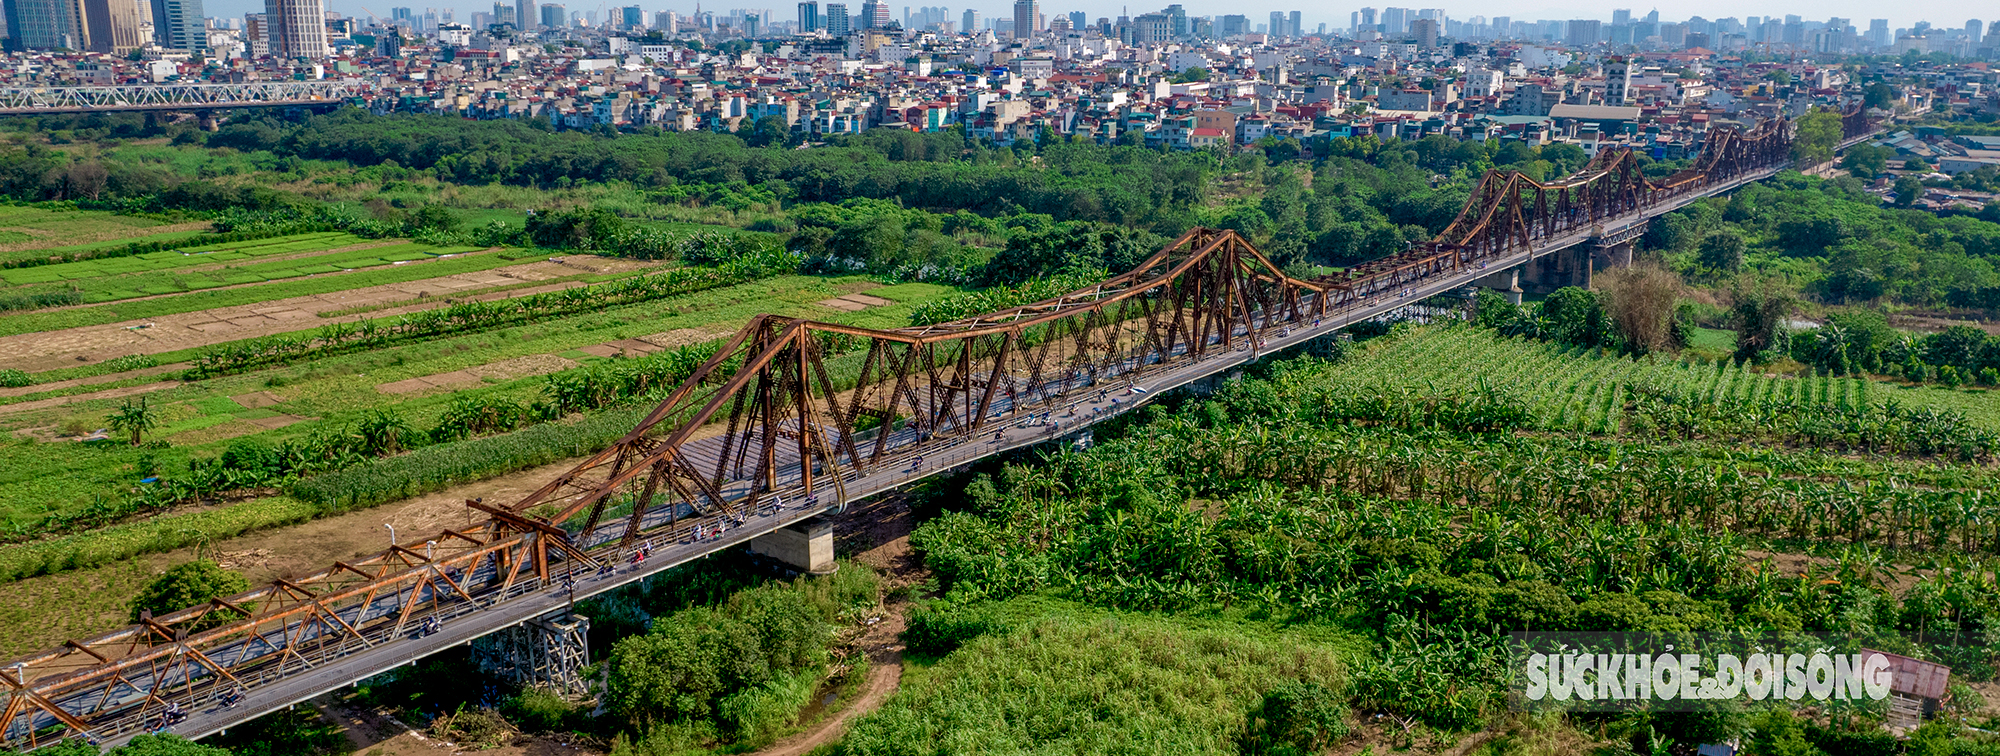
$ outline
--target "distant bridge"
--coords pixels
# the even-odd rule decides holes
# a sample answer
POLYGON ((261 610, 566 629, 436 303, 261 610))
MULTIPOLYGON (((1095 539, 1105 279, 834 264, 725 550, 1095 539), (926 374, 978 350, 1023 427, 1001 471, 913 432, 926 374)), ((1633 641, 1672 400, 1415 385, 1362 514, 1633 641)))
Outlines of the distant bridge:
POLYGON ((353 89, 353 85, 338 81, 319 80, 240 83, 173 83, 107 86, 49 87, 0 87, 0 115, 20 115, 149 111, 176 111, 298 106, 325 106, 341 104, 353 89))
MULTIPOLYGON (((74 736, 111 744, 157 728, 200 737, 487 635, 542 633, 541 647, 500 660, 502 672, 572 680, 582 654, 551 630, 569 604, 740 543, 812 571, 831 562, 829 526, 818 516, 935 473, 1013 449, 1074 437, 1156 394, 1234 370, 1267 354, 1480 282, 1580 250, 1629 245, 1635 228, 1651 218, 1789 168, 1793 127, 1778 119, 1753 129, 1713 131, 1696 165, 1666 178, 1646 178, 1630 151, 1605 150, 1573 176, 1549 183, 1498 170, 1484 176, 1458 217, 1431 242, 1322 280, 1292 279, 1235 232, 1195 228, 1127 273, 1052 299, 943 324, 878 330, 766 315, 755 318, 621 440, 512 505, 466 502, 485 518, 480 524, 223 598, 1 665, 0 740, 25 750, 74 736), (183 721, 163 721, 168 705, 186 714, 183 721)), ((1874 129, 1856 110, 1844 117, 1844 145, 1866 138, 1874 129)))

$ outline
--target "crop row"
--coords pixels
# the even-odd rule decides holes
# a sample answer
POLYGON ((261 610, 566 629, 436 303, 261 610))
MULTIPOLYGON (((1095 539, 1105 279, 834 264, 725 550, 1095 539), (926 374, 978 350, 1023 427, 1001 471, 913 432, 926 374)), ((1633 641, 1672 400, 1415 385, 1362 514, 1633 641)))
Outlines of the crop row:
POLYGON ((379 348, 395 342, 491 328, 646 301, 755 280, 792 271, 799 264, 796 256, 772 245, 757 253, 743 255, 717 267, 681 268, 594 285, 501 300, 466 302, 386 319, 374 319, 328 325, 311 332, 281 335, 224 345, 196 357, 188 376, 193 379, 229 374, 262 366, 353 351, 379 348))

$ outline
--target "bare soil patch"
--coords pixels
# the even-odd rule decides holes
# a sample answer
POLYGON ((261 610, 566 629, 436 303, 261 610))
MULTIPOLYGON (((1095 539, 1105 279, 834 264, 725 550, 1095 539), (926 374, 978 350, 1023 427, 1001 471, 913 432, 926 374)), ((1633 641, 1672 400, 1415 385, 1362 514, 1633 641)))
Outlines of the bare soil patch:
MULTIPOLYGON (((574 280, 455 298, 451 293, 576 275, 578 270, 549 262, 532 262, 491 270, 285 299, 92 326, 0 337, 0 367, 36 372, 137 354, 155 354, 268 335, 310 330, 325 324, 394 316, 448 305, 454 301, 481 301, 524 296, 584 285, 574 280), (370 310, 321 318, 320 313, 342 312, 362 307, 370 310)), ((630 265, 632 269, 659 264, 634 261, 612 261, 613 268, 630 265)))
POLYGON ((179 381, 162 381, 153 383, 43 399, 0 405, 0 414, 4 414, 42 409, 97 399, 117 398, 153 392, 181 385, 179 381))

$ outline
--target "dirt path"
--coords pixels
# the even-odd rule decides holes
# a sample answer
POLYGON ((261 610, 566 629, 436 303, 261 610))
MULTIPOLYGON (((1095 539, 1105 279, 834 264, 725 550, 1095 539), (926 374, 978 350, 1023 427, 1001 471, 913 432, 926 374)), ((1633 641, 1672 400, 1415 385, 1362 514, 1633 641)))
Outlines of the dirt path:
POLYGON ((848 722, 857 716, 874 711, 898 688, 902 672, 901 651, 888 653, 879 661, 871 657, 871 667, 868 679, 856 699, 833 716, 806 732, 756 753, 760 756, 801 756, 824 744, 832 742, 845 733, 848 722))
POLYGON ((115 398, 153 392, 181 385, 179 381, 161 381, 153 383, 57 397, 0 405, 0 414, 6 414, 40 409, 96 399, 115 398))
MULTIPOLYGON (((877 710, 901 685, 903 644, 899 638, 905 628, 909 602, 899 600, 887 604, 882 620, 868 627, 852 644, 868 656, 870 663, 869 676, 852 699, 842 702, 836 712, 799 733, 756 753, 760 756, 801 756, 842 736, 853 719, 877 710)), ((884 592, 923 582, 930 574, 910 547, 908 536, 914 523, 905 499, 899 495, 891 495, 858 505, 835 519, 835 532, 839 535, 836 552, 851 554, 854 561, 868 566, 882 573, 884 592)))
MULTIPOLYGON (((291 298, 84 327, 0 337, 0 369, 11 368, 34 372, 89 363, 135 354, 156 354, 275 334, 311 330, 325 324, 395 316, 447 305, 451 293, 561 278, 600 269, 632 270, 659 265, 649 262, 592 259, 584 269, 577 262, 530 262, 489 270, 291 298), (380 309, 324 318, 318 314, 386 305, 380 309)), ((585 285, 577 280, 464 297, 467 301, 509 298, 585 285)))
POLYGON ((0 397, 14 397, 74 387, 107 383, 134 377, 141 377, 182 371, 190 367, 190 363, 175 363, 136 370, 92 376, 20 387, 0 387, 0 397))

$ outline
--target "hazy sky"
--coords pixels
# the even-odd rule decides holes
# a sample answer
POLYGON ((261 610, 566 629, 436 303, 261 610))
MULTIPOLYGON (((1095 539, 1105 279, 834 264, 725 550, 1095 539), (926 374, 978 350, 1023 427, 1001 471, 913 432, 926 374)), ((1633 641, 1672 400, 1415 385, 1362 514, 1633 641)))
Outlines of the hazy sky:
MULTIPOLYGON (((1849 0, 1731 2, 1727 0, 1706 0, 1668 5, 1648 5, 1636 3, 1588 3, 1560 0, 1560 6, 1545 0, 1493 0, 1472 5, 1409 2, 1408 7, 1443 7, 1451 18, 1506 15, 1518 20, 1596 18, 1608 21, 1613 8, 1629 8, 1640 16, 1657 7, 1663 20, 1678 21, 1697 14, 1709 19, 1756 14, 1775 18, 1794 13, 1814 21, 1833 16, 1851 19, 1864 30, 1868 19, 1887 17, 1892 28, 1907 27, 1918 21, 1929 21, 1933 26, 1962 28, 1967 18, 2000 19, 2000 7, 1944 0, 1912 0, 1890 4, 1849 0)), ((1255 23, 1266 22, 1272 10, 1301 10, 1308 31, 1325 22, 1331 28, 1346 28, 1351 13, 1362 5, 1333 5, 1274 0, 1260 10, 1245 10, 1242 4, 1216 0, 1182 0, 1189 15, 1245 14, 1255 23)), ((456 7, 459 21, 468 21, 471 13, 490 10, 492 2, 476 3, 454 0, 448 5, 431 0, 380 0, 327 0, 329 10, 356 16, 391 14, 390 6, 412 7, 421 13, 424 7, 456 7)), ((1048 0, 1043 3, 1043 14, 1084 10, 1090 19, 1119 16, 1124 8, 1134 15, 1163 7, 1167 3, 1149 0, 1157 5, 1122 5, 1104 0, 1048 0)), ((759 8, 770 10, 776 21, 795 19, 796 0, 702 0, 703 9, 759 8)), ((263 0, 205 0, 205 12, 211 16, 235 16, 263 10, 263 0)), ((695 10, 695 0, 636 0, 648 13, 669 10, 685 13, 695 10)), ((634 0, 567 0, 563 4, 571 10, 607 9, 633 4, 634 0)), ((1011 4, 986 1, 972 6, 988 18, 1011 13, 1011 4)), ((892 0, 892 17, 900 18, 906 3, 892 0)), ((851 13, 857 12, 862 0, 846 0, 851 13)), ((947 5, 955 18, 966 6, 947 5)), ((918 8, 923 0, 906 4, 918 8)))

